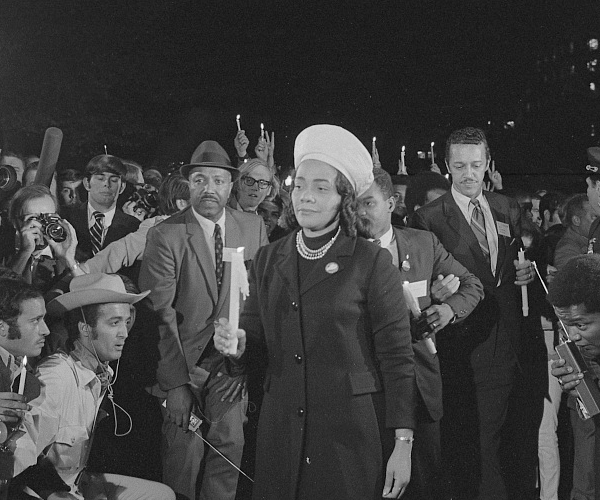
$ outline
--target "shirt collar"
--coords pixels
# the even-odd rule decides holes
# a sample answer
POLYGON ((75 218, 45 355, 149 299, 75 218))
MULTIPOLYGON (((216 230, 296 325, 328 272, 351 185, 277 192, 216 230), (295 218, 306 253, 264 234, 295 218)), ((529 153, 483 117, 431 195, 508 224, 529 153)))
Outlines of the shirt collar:
MULTIPOLYGON (((103 212, 104 216, 104 227, 109 227, 111 224, 116 212, 116 206, 107 212, 103 212)), ((87 205, 88 227, 94 226, 95 221, 94 212, 99 211, 92 207, 89 201, 87 205)))
POLYGON ((41 250, 36 252, 36 251, 33 252, 33 256, 35 259, 39 259, 42 257, 47 257, 52 259, 54 258, 51 247, 48 245, 42 249, 41 250))
POLYGON ((379 238, 381 243, 381 248, 386 248, 390 246, 392 242, 394 235, 392 226, 390 225, 389 229, 379 238))
POLYGON ((0 346, 0 357, 2 361, 9 370, 11 374, 11 380, 15 378, 13 375, 21 369, 22 361, 21 357, 17 358, 10 353, 4 348, 0 346))
POLYGON ((221 231, 221 235, 224 242, 225 239, 225 219, 226 211, 224 208, 222 216, 218 219, 216 223, 204 217, 197 213, 192 206, 192 212, 194 216, 202 228, 204 232, 211 237, 214 235, 215 224, 219 224, 221 231))
MULTIPOLYGON (((470 206, 471 198, 462 194, 452 184, 451 191, 452 195, 455 201, 463 213, 470 213, 471 209, 470 206)), ((483 189, 475 199, 479 201, 481 206, 485 208, 489 207, 487 200, 483 194, 483 189)))

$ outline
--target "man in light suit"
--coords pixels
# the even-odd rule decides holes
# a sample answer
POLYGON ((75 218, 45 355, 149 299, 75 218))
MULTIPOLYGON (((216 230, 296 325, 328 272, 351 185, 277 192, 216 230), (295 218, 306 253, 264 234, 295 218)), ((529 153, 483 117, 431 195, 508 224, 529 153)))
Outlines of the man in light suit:
POLYGON ((465 128, 451 133, 446 145, 446 162, 452 177, 452 190, 414 213, 413 226, 433 232, 448 251, 483 283, 485 296, 470 317, 460 324, 448 326, 438 340, 444 395, 444 418, 442 422, 442 453, 455 498, 477 498, 483 500, 506 500, 507 494, 499 462, 500 432, 504 423, 516 368, 521 330, 521 307, 520 286, 532 282, 535 275, 529 261, 520 264, 516 258, 520 245, 520 211, 516 201, 495 193, 482 191, 484 177, 490 163, 490 154, 485 135, 481 129, 465 128))
MULTIPOLYGON (((399 268, 404 281, 408 281, 421 309, 427 317, 428 333, 433 342, 436 333, 441 331, 448 323, 460 322, 467 317, 483 297, 483 287, 478 279, 452 257, 432 233, 403 227, 392 227, 392 214, 394 210, 395 200, 392 181, 389 174, 381 168, 373 168, 374 182, 368 190, 358 198, 358 215, 366 233, 382 246, 390 251, 394 265, 399 268)), ((411 500, 435 500, 441 497, 441 487, 439 479, 441 453, 439 423, 442 416, 442 383, 438 357, 426 348, 425 342, 413 338, 416 379, 419 397, 417 412, 417 426, 414 433, 415 439, 412 458, 413 472, 407 495, 411 500)), ((417 337, 416 318, 411 318, 412 328, 417 337)))
POLYGON ((163 481, 189 500, 235 499, 238 476, 236 469, 211 449, 205 453, 205 445, 199 437, 186 431, 193 408, 208 426, 201 428, 205 438, 230 460, 239 466, 243 448, 243 425, 247 400, 243 377, 230 377, 223 368, 223 358, 213 347, 214 322, 222 317, 228 318, 231 264, 223 262, 223 248, 244 247, 244 259, 251 260, 259 247, 268 243, 265 225, 259 216, 226 208, 232 185, 232 178, 237 172, 223 148, 214 141, 205 141, 198 146, 189 165, 181 166, 181 173, 190 183, 191 206, 149 230, 140 276, 140 286, 151 290, 150 298, 160 318, 159 363, 157 373, 158 386, 153 388, 153 394, 166 399, 164 415, 163 481), (204 468, 197 498, 196 493, 199 471, 204 461, 204 468))

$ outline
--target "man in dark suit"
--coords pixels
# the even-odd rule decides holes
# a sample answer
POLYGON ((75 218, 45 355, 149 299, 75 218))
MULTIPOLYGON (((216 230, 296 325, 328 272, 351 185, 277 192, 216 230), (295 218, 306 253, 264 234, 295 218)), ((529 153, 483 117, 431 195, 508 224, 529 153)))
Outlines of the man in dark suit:
MULTIPOLYGON (((409 282, 414 295, 427 318, 428 330, 431 339, 449 323, 459 322, 467 317, 483 297, 483 287, 478 279, 452 257, 432 233, 403 227, 392 227, 391 219, 395 204, 393 185, 389 174, 381 168, 373 168, 374 181, 370 188, 358 198, 358 215, 365 230, 377 243, 390 251, 394 265, 400 269, 403 280, 409 282)), ((413 472, 407 495, 410 499, 437 500, 441 495, 439 476, 441 456, 439 422, 442 416, 442 383, 438 357, 426 348, 425 342, 414 339, 415 369, 419 400, 412 459, 413 472)), ((416 318, 411 318, 412 328, 417 337, 416 318)))
POLYGON ((126 168, 120 159, 111 155, 98 155, 90 160, 85 169, 83 184, 88 194, 88 203, 82 206, 73 208, 65 207, 62 215, 72 224, 76 231, 78 242, 76 258, 79 262, 87 260, 111 243, 138 229, 140 220, 124 213, 116 207, 118 195, 123 192, 125 185, 126 168))
POLYGON ((446 144, 446 162, 453 179, 451 191, 416 211, 412 226, 433 232, 448 251, 483 283, 485 296, 470 317, 460 324, 449 325, 438 340, 444 392, 444 418, 442 422, 442 451, 444 461, 456 498, 477 498, 483 500, 507 499, 507 494, 499 463, 500 433, 504 423, 516 368, 521 328, 520 286, 532 282, 535 275, 528 260, 519 264, 517 253, 520 246, 520 210, 515 201, 498 194, 482 191, 484 176, 490 165, 490 152, 484 132, 473 127, 452 132, 446 144))
MULTIPOLYGON (((36 377, 27 371, 23 393, 19 395, 20 380, 23 369, 23 356, 34 357, 39 356, 49 331, 44 321, 46 310, 41 292, 23 281, 3 277, 0 281, 0 422, 5 425, 17 427, 26 411, 32 409, 27 402, 40 396, 40 385, 36 377)), ((15 455, 5 450, 0 450, 0 480, 8 480, 23 470, 14 470, 13 460, 15 455)), ((18 462, 20 450, 15 450, 14 441, 20 434, 10 431, 8 439, 3 445, 15 451, 18 462)), ((25 465, 35 465, 34 461, 25 465)))
POLYGON ((229 376, 223 365, 223 357, 213 348, 214 321, 229 314, 231 264, 223 260, 224 247, 244 247, 244 260, 251 260, 259 247, 268 244, 266 229, 260 216, 230 209, 226 206, 232 187, 232 176, 237 172, 223 148, 214 141, 204 141, 194 152, 191 163, 181 168, 181 173, 190 182, 190 201, 192 205, 149 230, 139 281, 142 288, 151 290, 150 299, 160 318, 159 362, 157 372, 158 385, 152 388, 152 393, 165 401, 163 433, 163 480, 179 494, 190 500, 235 499, 238 476, 236 469, 211 449, 206 452, 203 440, 186 431, 193 407, 208 425, 208 430, 201 428, 207 440, 239 468, 244 443, 243 428, 247 399, 243 377, 229 376), (196 495, 196 486, 202 465, 201 488, 196 495))

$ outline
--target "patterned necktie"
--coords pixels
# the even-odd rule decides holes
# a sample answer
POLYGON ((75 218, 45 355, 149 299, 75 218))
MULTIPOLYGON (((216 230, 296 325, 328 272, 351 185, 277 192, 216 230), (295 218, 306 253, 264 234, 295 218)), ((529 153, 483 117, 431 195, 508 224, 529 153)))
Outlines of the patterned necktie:
POLYGON ((110 383, 110 375, 106 366, 98 366, 96 373, 97 378, 100 380, 101 386, 101 394, 105 394, 104 393, 107 389, 110 383))
POLYGON ((221 287, 223 276, 224 269, 223 256, 223 243, 221 233, 221 229, 219 224, 215 224, 214 236, 215 252, 216 276, 217 283, 219 292, 221 287))
POLYGON ((482 209, 478 200, 471 200, 470 204, 474 207, 472 212, 470 225, 478 241, 480 247, 487 261, 490 262, 490 252, 486 234, 485 221, 484 215, 482 209))
POLYGON ((90 234, 92 247, 92 251, 94 255, 99 252, 102 248, 102 238, 104 223, 104 214, 95 210, 93 214, 95 221, 94 225, 90 229, 90 234))
POLYGON ((376 245, 381 246, 381 239, 377 238, 378 239, 374 239, 373 241, 376 245))

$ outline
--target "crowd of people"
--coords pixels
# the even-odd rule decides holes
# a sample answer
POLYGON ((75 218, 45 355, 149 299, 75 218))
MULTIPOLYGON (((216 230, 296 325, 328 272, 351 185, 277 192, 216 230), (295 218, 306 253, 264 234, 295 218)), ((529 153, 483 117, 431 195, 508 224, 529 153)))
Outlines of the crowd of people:
POLYGON ((482 130, 468 127, 451 133, 444 151, 448 177, 437 166, 409 177, 403 169, 391 175, 352 133, 334 125, 314 125, 295 138, 293 182, 283 183, 275 159, 275 134, 261 134, 251 157, 245 130, 236 133, 232 158, 215 140, 202 141, 187 164, 162 169, 105 154, 93 157, 81 170, 58 168, 48 185, 39 182, 40 159, 4 151, 0 164, 0 498, 235 500, 408 498, 414 500, 559 500, 561 462, 557 432, 561 402, 568 404, 573 443, 572 476, 571 500, 596 499, 596 420, 578 397, 583 376, 554 352, 566 334, 579 348, 594 385, 600 372, 600 256, 600 213, 600 148, 589 148, 580 194, 505 188, 482 130), (242 247, 246 273, 235 267, 232 254, 242 247))

